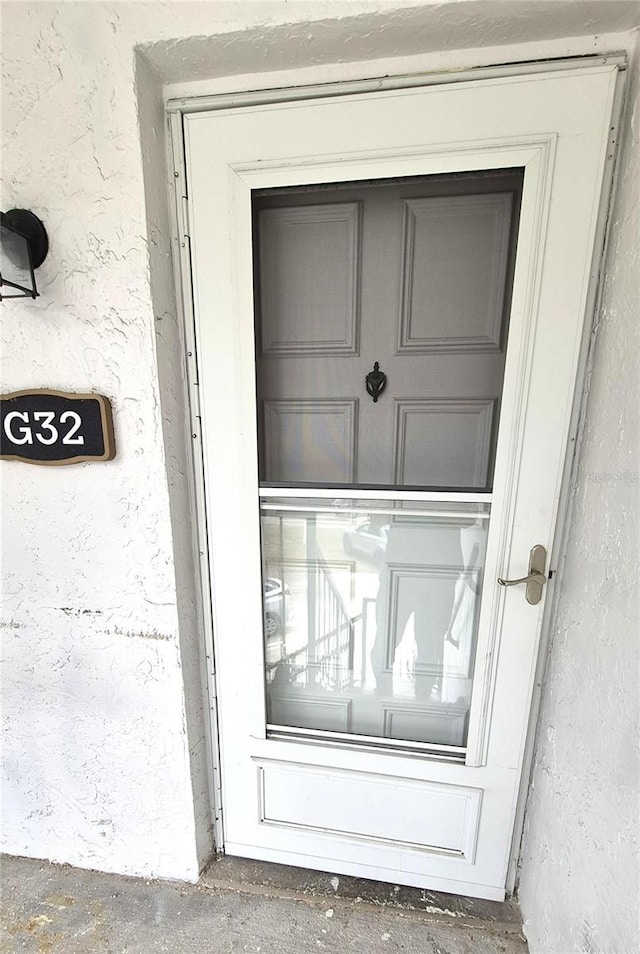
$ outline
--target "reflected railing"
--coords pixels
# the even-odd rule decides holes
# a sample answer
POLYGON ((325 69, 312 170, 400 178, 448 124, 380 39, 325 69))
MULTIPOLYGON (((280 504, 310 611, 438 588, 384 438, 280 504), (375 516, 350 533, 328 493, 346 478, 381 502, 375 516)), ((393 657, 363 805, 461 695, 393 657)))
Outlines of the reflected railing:
POLYGON ((268 684, 297 686, 320 686, 325 689, 345 689, 350 681, 345 674, 353 670, 355 628, 359 618, 350 616, 341 594, 335 584, 328 563, 320 557, 314 567, 308 567, 308 572, 314 576, 314 583, 309 596, 309 605, 312 609, 311 637, 304 646, 291 652, 284 652, 276 662, 266 662, 266 679, 268 684))

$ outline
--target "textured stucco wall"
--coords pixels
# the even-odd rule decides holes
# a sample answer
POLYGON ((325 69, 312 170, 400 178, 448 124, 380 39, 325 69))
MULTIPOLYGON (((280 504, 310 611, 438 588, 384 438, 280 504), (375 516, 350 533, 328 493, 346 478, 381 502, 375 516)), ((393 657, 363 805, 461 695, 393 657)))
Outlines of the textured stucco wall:
POLYGON ((15 204, 33 209, 45 220, 52 249, 38 276, 43 296, 35 302, 3 302, 3 389, 34 386, 103 392, 113 400, 118 458, 112 463, 49 468, 3 463, 3 635, 2 714, 4 727, 3 846, 6 851, 121 872, 196 878, 198 866, 178 626, 177 598, 155 351, 155 324, 164 318, 152 308, 131 36, 121 36, 118 11, 89 4, 16 4, 3 7, 3 209, 15 204))
MULTIPOLYGON (((185 37, 232 36, 253 27, 252 42, 243 44, 238 69, 252 69, 260 59, 260 32, 285 22, 378 13, 390 8, 385 2, 283 2, 214 2, 2 3, 2 208, 29 207, 45 220, 52 248, 37 277, 42 295, 37 301, 2 302, 2 388, 46 387, 103 392, 113 400, 118 456, 114 462, 48 469, 3 461, 2 705, 4 739, 2 845, 5 851, 123 873, 194 878, 210 846, 205 743, 189 515, 180 344, 170 273, 160 74, 135 52, 136 46, 162 42, 171 50, 185 37)), ((173 76, 189 80, 193 67, 186 44, 172 59, 173 76)), ((393 7, 415 8, 418 0, 397 0, 393 7)), ((317 59, 308 46, 303 61, 317 59)))
MULTIPOLYGON (((102 392, 113 399, 118 455, 114 462, 52 469, 3 462, 2 716, 4 733, 3 847, 6 851, 124 873, 193 878, 209 846, 205 748, 188 501, 188 460, 183 431, 182 365, 170 274, 162 142, 161 84, 216 78, 210 89, 251 88, 279 69, 310 81, 581 53, 613 47, 595 34, 629 28, 634 4, 597 2, 441 3, 412 0, 287 0, 176 2, 2 3, 2 209, 17 205, 31 208, 46 221, 52 252, 39 272, 40 300, 2 303, 2 390, 31 386, 102 392)), ((614 405, 619 375, 610 384, 609 404, 614 405)), ((575 648, 561 664, 573 669, 575 648)))
POLYGON ((640 757, 640 620, 639 583, 640 497, 638 422, 640 411, 640 58, 636 49, 631 74, 617 191, 613 208, 601 308, 597 317, 597 336, 565 558, 547 665, 522 853, 519 895, 532 954, 629 954, 640 949, 640 757))
POLYGON ((195 556, 195 530, 191 502, 194 498, 191 453, 191 429, 186 399, 183 328, 177 314, 172 262, 172 238, 167 190, 167 143, 165 137, 166 118, 160 77, 139 54, 136 58, 136 80, 146 215, 146 225, 156 346, 158 381, 173 541, 173 562, 176 586, 176 602, 180 628, 180 653, 196 827, 197 857, 204 861, 213 850, 211 747, 205 704, 207 690, 204 644, 199 625, 198 571, 195 556))

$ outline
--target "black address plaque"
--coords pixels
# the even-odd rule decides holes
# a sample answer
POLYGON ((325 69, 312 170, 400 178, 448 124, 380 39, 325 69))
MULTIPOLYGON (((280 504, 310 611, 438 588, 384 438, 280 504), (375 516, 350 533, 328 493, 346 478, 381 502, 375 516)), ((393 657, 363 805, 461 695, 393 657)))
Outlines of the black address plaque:
POLYGON ((106 461, 115 458, 115 445, 110 401, 105 396, 88 393, 69 393, 52 390, 23 390, 0 395, 0 458, 44 465, 61 465, 89 461, 106 461))

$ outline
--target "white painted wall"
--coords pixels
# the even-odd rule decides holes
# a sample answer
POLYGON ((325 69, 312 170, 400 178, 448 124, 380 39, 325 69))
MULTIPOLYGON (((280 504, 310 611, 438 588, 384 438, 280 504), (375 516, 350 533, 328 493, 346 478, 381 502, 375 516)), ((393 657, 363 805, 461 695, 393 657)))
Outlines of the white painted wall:
MULTIPOLYGON (((38 274, 41 299, 2 302, 2 388, 45 387, 103 392, 113 401, 118 455, 114 462, 51 469, 3 461, 2 709, 4 736, 2 846, 8 852, 133 874, 194 878, 211 847, 205 743, 189 505, 180 342, 171 281, 165 187, 161 68, 169 79, 202 78, 203 61, 211 75, 243 73, 283 65, 308 66, 340 58, 337 44, 346 37, 329 18, 347 18, 351 50, 366 59, 378 43, 377 16, 391 5, 373 0, 298 2, 173 2, 2 3, 2 208, 29 207, 46 222, 52 250, 38 274), (319 20, 323 40, 318 53, 309 41, 308 19, 319 20), (297 37, 282 57, 265 40, 297 37), (134 54, 139 44, 150 50, 149 62, 134 54)), ((411 12, 420 0, 393 0, 399 48, 415 43, 411 12)))
MULTIPOLYGON (((30 207, 46 221, 52 253, 37 275, 43 296, 36 301, 2 302, 3 391, 20 387, 93 388, 113 399, 118 455, 114 462, 52 469, 3 462, 3 720, 4 724, 3 847, 9 852, 134 874, 194 878, 211 845, 206 748, 188 492, 189 482, 180 334, 174 311, 163 172, 162 85, 169 81, 174 92, 210 92, 578 54, 623 48, 637 17, 636 3, 571 0, 514 3, 401 0, 294 0, 175 2, 2 3, 3 207, 30 207)), ((586 480, 590 472, 632 469, 627 408, 628 336, 632 327, 634 224, 629 209, 638 167, 630 160, 612 243, 619 256, 610 268, 586 430, 585 454, 543 719, 561 741, 552 785, 544 790, 554 749, 542 735, 523 860, 522 895, 534 954, 549 954, 564 914, 555 906, 544 917, 536 898, 551 868, 559 880, 576 858, 587 875, 573 876, 575 911, 587 909, 586 881, 600 877, 602 853, 615 855, 604 828, 589 842, 577 824, 553 831, 559 854, 544 848, 549 813, 580 785, 558 780, 572 751, 572 773, 604 816, 615 803, 613 793, 594 796, 633 700, 625 698, 617 724, 612 717, 636 666, 618 650, 631 573, 618 520, 636 488, 623 482, 586 480), (582 731, 596 693, 608 695, 604 713, 613 728, 596 743, 599 725, 582 731), (595 658, 599 661, 574 708, 566 703, 567 685, 595 658), (587 553, 592 590, 578 570, 587 553), (603 754, 592 776, 591 748, 603 754)), ((619 886, 612 864, 600 884, 601 900, 619 886)), ((595 914, 592 938, 605 929, 595 914)), ((622 753, 614 769, 623 772, 622 753)))
POLYGON ((155 351, 156 330, 167 316, 152 309, 141 158, 135 98, 133 43, 143 29, 144 9, 134 7, 127 30, 122 28, 119 4, 4 4, 3 9, 3 208, 18 205, 33 209, 47 224, 52 252, 38 275, 43 297, 34 302, 3 302, 3 388, 40 387, 99 391, 113 399, 118 457, 113 463, 51 468, 3 463, 3 637, 2 712, 4 725, 3 844, 5 851, 127 873, 195 878, 198 872, 189 752, 199 740, 187 740, 175 569, 155 351))
POLYGON ((636 49, 630 80, 617 192, 613 209, 601 307, 598 312, 595 348, 568 537, 568 545, 551 637, 521 859, 520 898, 532 954, 626 954, 640 950, 640 684, 638 560, 640 535, 640 452, 638 433, 640 402, 640 57, 636 49))

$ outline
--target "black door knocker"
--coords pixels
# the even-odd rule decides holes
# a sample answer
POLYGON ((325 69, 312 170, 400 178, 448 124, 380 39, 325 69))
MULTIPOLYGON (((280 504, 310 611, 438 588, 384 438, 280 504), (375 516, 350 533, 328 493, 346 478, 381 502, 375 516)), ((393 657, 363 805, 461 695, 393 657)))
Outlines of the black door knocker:
POLYGON ((379 364, 376 360, 372 371, 367 374, 365 379, 367 392, 373 398, 373 402, 376 403, 380 395, 384 390, 387 380, 386 374, 379 369, 379 364))

